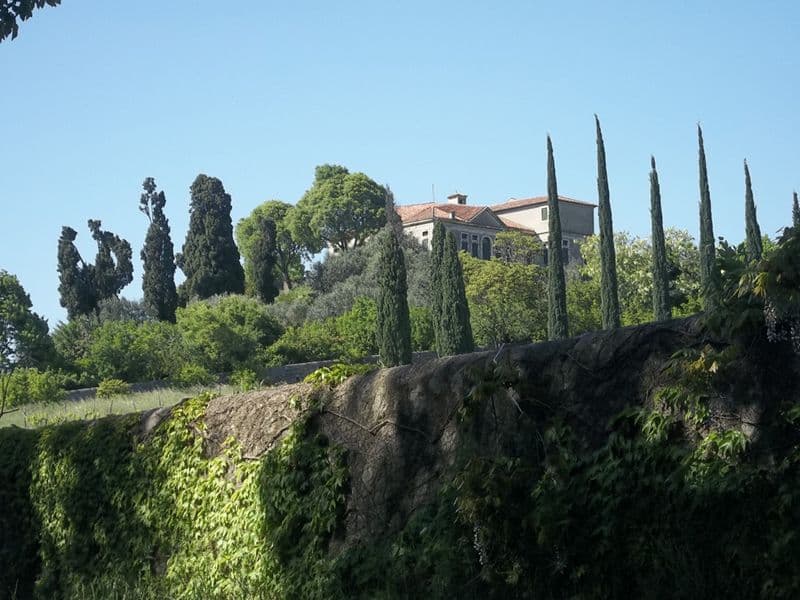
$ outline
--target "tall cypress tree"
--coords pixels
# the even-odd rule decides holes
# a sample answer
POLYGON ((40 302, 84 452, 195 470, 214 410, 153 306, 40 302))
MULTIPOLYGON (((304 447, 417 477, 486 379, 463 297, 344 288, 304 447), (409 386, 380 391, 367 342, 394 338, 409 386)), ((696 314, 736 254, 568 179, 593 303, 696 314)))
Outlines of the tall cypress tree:
POLYGON ((437 352, 440 356, 452 355, 471 352, 474 348, 468 303, 466 298, 462 267, 458 254, 457 243, 453 232, 447 232, 441 264, 441 311, 440 328, 437 352))
POLYGON ((74 243, 78 233, 70 227, 64 225, 58 244, 57 268, 59 275, 59 293, 61 306, 67 310, 68 318, 72 319, 80 315, 89 313, 93 310, 90 272, 88 267, 83 261, 74 243))
POLYGON ((798 194, 795 190, 793 193, 793 228, 800 228, 800 204, 798 201, 798 194))
POLYGON ((253 289, 256 296, 266 303, 271 303, 278 296, 279 292, 274 274, 277 257, 276 247, 277 231, 275 222, 257 214, 256 223, 260 234, 255 236, 251 253, 251 269, 253 289))
POLYGON ((600 283, 601 287, 601 316, 603 329, 611 329, 620 327, 620 314, 615 251, 611 210, 604 143, 599 118, 595 114, 596 128, 597 158, 597 179, 599 203, 599 236, 601 271, 600 283))
POLYGON ((200 173, 191 186, 190 222, 182 253, 176 257, 176 262, 186 275, 186 279, 179 289, 179 298, 184 303, 193 298, 203 299, 218 294, 232 293, 239 294, 244 293, 244 272, 240 262, 240 256, 233 239, 233 229, 231 219, 231 196, 225 192, 222 182, 218 179, 200 173))
POLYGON ((146 215, 150 223, 146 235, 145 242, 140 254, 143 265, 142 287, 144 305, 149 314, 163 321, 174 322, 177 303, 177 294, 174 279, 175 268, 174 249, 171 239, 169 222, 164 213, 166 199, 163 191, 157 192, 154 178, 149 177, 144 180, 139 209, 146 215))
POLYGON ((377 343, 382 364, 388 367, 411 363, 412 355, 410 318, 407 297, 407 280, 404 256, 399 237, 402 233, 398 229, 392 217, 395 213, 392 193, 387 189, 386 209, 388 217, 381 244, 378 275, 379 287, 377 302, 377 343))
POLYGON ((568 334, 568 321, 566 303, 566 287, 563 261, 561 252, 562 240, 557 185, 553 154, 552 142, 548 134, 547 139, 547 178, 548 202, 548 339, 552 340, 565 339, 568 334))
POLYGON ((437 220, 434 225, 431 246, 430 276, 431 286, 431 311, 434 333, 434 343, 437 354, 443 357, 441 339, 442 305, 442 293, 443 279, 442 266, 446 241, 446 231, 444 225, 437 220))
POLYGON ((760 261, 762 254, 762 240, 760 228, 757 221, 756 210, 753 195, 751 178, 747 161, 744 161, 745 181, 745 203, 746 247, 746 254, 748 261, 760 261))
POLYGON ((654 317, 657 322, 671 319, 671 309, 669 297, 669 284, 668 265, 662 215, 660 188, 655 159, 651 155, 650 188, 651 211, 652 261, 653 291, 653 301, 654 317))
POLYGON ((713 226, 710 194, 702 130, 698 123, 699 163, 700 211, 700 243, 699 247, 700 261, 700 278, 703 296, 704 310, 710 310, 717 306, 719 295, 719 279, 715 259, 715 242, 713 226))

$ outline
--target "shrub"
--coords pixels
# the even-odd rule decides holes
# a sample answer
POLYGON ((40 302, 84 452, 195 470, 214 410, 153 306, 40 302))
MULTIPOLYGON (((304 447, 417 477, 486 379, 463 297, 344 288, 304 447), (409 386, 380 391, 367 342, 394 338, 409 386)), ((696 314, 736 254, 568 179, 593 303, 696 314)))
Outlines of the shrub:
POLYGON ((174 383, 181 387, 189 387, 201 385, 209 385, 215 382, 216 377, 204 367, 195 363, 185 363, 180 369, 173 378, 174 383))
POLYGON ((128 394, 130 391, 130 385, 121 379, 110 378, 112 379, 105 379, 99 383, 96 393, 97 397, 102 398, 108 398, 128 394))
POLYGON ((230 377, 230 383, 235 386, 238 387, 241 392, 245 392, 253 390, 259 387, 260 383, 256 373, 249 369, 240 369, 233 372, 230 377))
POLYGON ((0 375, 0 377, 7 378, 7 385, 5 403, 6 409, 25 404, 36 403, 59 402, 65 398, 64 383, 64 375, 59 372, 49 371, 41 372, 33 368, 23 368, 15 370, 9 374, 0 375))
POLYGON ((182 336, 190 356, 208 370, 214 372, 229 372, 241 367, 252 365, 258 355, 277 339, 282 332, 280 324, 274 318, 265 304, 258 300, 240 295, 232 295, 195 302, 177 311, 177 327, 182 336))

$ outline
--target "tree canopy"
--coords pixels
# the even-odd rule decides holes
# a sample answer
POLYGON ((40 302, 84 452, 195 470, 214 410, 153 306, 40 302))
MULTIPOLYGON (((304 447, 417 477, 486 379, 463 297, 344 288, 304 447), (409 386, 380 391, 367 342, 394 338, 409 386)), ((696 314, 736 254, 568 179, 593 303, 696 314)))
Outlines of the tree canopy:
POLYGON ((0 372, 6 372, 18 367, 43 367, 53 356, 54 349, 52 341, 48 334, 47 321, 31 310, 32 306, 30 298, 16 277, 4 270, 0 270, 0 372))
POLYGON ((58 6, 62 0, 0 0, 0 42, 9 37, 13 39, 17 37, 19 29, 19 22, 25 21, 31 17, 34 9, 39 9, 45 6, 58 6))
POLYGON ((228 293, 239 294, 244 293, 244 272, 240 262, 240 255, 233 239, 233 228, 231 218, 231 196, 226 193, 222 183, 219 179, 200 173, 191 186, 190 222, 182 253, 176 257, 176 262, 187 277, 179 289, 179 298, 183 304, 194 298, 204 299, 215 295, 228 293))
POLYGON ((294 208, 291 204, 277 200, 269 200, 259 205, 246 217, 240 220, 236 226, 235 233, 237 243, 245 262, 245 273, 246 289, 251 290, 256 266, 252 250, 262 237, 263 230, 259 225, 260 219, 271 220, 275 226, 275 274, 276 284, 279 288, 285 285, 286 289, 291 289, 302 280, 304 274, 303 259, 310 257, 311 249, 294 238, 290 226, 290 215, 294 208))
POLYGON ((316 167, 314 184, 298 202, 291 216, 291 229, 293 238, 301 243, 312 252, 318 252, 327 244, 342 251, 363 245, 367 238, 378 231, 386 223, 385 208, 386 189, 362 173, 351 173, 343 166, 326 164, 316 167))

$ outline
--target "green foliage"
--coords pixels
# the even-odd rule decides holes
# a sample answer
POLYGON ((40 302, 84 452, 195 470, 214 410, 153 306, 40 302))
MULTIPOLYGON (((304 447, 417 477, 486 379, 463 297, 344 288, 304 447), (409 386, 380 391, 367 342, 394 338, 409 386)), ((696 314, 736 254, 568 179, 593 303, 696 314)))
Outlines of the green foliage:
POLYGON ((525 264, 521 262, 507 262, 494 259, 489 261, 477 259, 462 253, 461 258, 464 268, 465 290, 469 306, 470 320, 476 343, 480 346, 498 346, 503 343, 539 340, 546 339, 546 270, 535 264, 525 264))
POLYGON ((48 334, 47 321, 31 310, 32 304, 29 296, 14 275, 0 269, 0 373, 18 367, 46 367, 54 359, 54 345, 48 334))
POLYGON ((378 353, 377 336, 377 329, 378 313, 376 301, 362 297, 357 299, 351 310, 333 320, 336 336, 340 343, 339 351, 342 357, 357 359, 378 353))
POLYGON ((525 264, 525 265, 538 264, 542 262, 544 247, 542 243, 538 237, 516 231, 510 230, 501 232, 495 236, 494 251, 496 257, 500 260, 511 263, 511 262, 525 264))
POLYGON ((142 286, 144 296, 143 303, 151 316, 160 320, 174 322, 177 305, 177 294, 174 278, 175 269, 174 250, 170 234, 169 222, 163 211, 166 201, 163 191, 157 193, 154 178, 147 177, 143 183, 144 193, 141 194, 139 208, 147 217, 150 222, 140 256, 143 265, 142 286))
POLYGON ((54 403, 63 400, 65 396, 64 386, 65 382, 65 377, 62 373, 53 371, 39 371, 34 368, 19 368, 10 373, 0 374, 0 393, 5 401, 6 409, 30 403, 54 403))
POLYGON ((193 363, 185 363, 179 369, 176 374, 172 377, 172 381, 177 385, 184 388, 209 385, 216 381, 216 376, 203 366, 193 363))
POLYGON ((709 311, 713 309, 719 299, 719 275, 717 268, 715 254, 715 240, 713 229, 711 202, 702 130, 698 123, 699 163, 700 201, 700 238, 699 242, 700 262, 700 277, 703 299, 703 309, 709 311))
POLYGON ((229 381, 232 385, 236 386, 240 392, 246 392, 254 390, 260 386, 260 382, 256 373, 249 369, 238 369, 231 374, 229 381))
POLYGON ((434 325, 437 329, 435 337, 437 355, 446 356, 470 352, 474 349, 474 343, 470 320, 469 305, 466 296, 462 265, 457 248, 455 237, 452 232, 447 232, 443 245, 444 247, 439 269, 438 284, 434 283, 434 294, 438 294, 437 302, 440 311, 438 321, 434 312, 434 325))
MULTIPOLYGON (((377 310, 376 331, 378 350, 381 362, 386 368, 411 363, 412 349, 410 320, 407 293, 407 284, 404 255, 398 237, 401 234, 389 225, 382 234, 378 276, 379 290, 377 301, 377 310)), ((394 203, 390 200, 387 205, 394 214, 394 203)))
POLYGON ((566 338, 568 334, 568 318, 566 302, 566 286, 563 261, 561 252, 562 240, 557 184, 552 143, 548 134, 547 139, 547 177, 548 201, 548 340, 556 340, 566 338))
POLYGON ((412 306, 409 308, 411 327, 412 350, 416 351, 428 351, 434 349, 434 324, 431 310, 426 307, 412 306))
POLYGON ((749 168, 745 159, 744 165, 745 175, 745 227, 746 231, 745 244, 747 257, 749 261, 757 261, 761 259, 763 253, 761 232, 758 224, 749 168))
POLYGON ((313 253, 320 251, 327 244, 343 252, 349 248, 363 245, 367 238, 379 230, 386 222, 384 206, 386 190, 363 173, 350 173, 346 168, 336 165, 323 165, 316 167, 314 184, 297 203, 289 218, 292 237, 313 253))
POLYGON ((342 355, 341 342, 337 331, 335 319, 328 319, 324 321, 311 321, 300 327, 288 327, 281 337, 266 350, 265 355, 265 362, 271 366, 334 359, 338 358, 342 355))
POLYGON ((98 385, 96 393, 99 398, 108 398, 125 395, 130 393, 130 385, 121 379, 115 379, 104 379, 98 385))
MULTIPOLYGON (((617 232, 615 242, 618 271, 618 291, 621 309, 621 319, 623 326, 650 322, 653 318, 653 301, 652 246, 648 240, 632 237, 627 232, 617 232)), ((677 315, 682 316, 696 313, 700 310, 699 257, 698 250, 688 232, 682 230, 666 229, 665 240, 669 286, 669 301, 677 315)), ((600 329, 600 271, 599 244, 596 236, 591 236, 582 242, 580 248, 584 263, 571 277, 568 288, 568 307, 573 334, 600 329)))
POLYGON ((193 299, 205 299, 220 294, 242 294, 244 290, 244 272, 240 262, 240 255, 233 239, 233 229, 231 219, 231 196, 226 193, 222 183, 219 179, 200 174, 191 185, 190 222, 182 252, 176 258, 176 263, 186 275, 186 279, 181 285, 178 291, 182 305, 193 299))
POLYGON ((337 363, 328 367, 322 367, 314 371, 305 377, 303 381, 306 383, 317 384, 332 387, 338 386, 351 376, 364 374, 372 371, 378 368, 377 365, 368 363, 364 364, 356 363, 337 363))
POLYGON ((303 259, 309 257, 309 249, 293 238, 289 225, 290 215, 294 208, 292 205, 278 200, 270 200, 259 205, 246 217, 240 220, 236 226, 235 234, 237 243, 245 262, 245 278, 247 290, 252 290, 255 264, 254 251, 263 232, 258 222, 262 220, 272 221, 275 225, 275 281, 278 288, 284 285, 290 290, 302 280, 304 271, 303 259))
POLYGON ((597 145, 597 156, 598 174, 597 179, 599 203, 598 207, 601 274, 600 281, 601 295, 601 320, 603 329, 612 329, 620 327, 620 310, 617 286, 617 269, 614 244, 614 238, 604 143, 598 117, 595 114, 597 145))
POLYGON ((793 192, 792 225, 793 228, 800 228, 800 203, 798 200, 798 196, 797 192, 793 192))
POLYGON ((101 221, 89 219, 88 226, 97 245, 97 252, 94 265, 84 262, 74 244, 78 232, 69 227, 63 227, 58 246, 58 263, 60 303, 67 311, 70 319, 80 315, 86 315, 97 311, 100 302, 116 296, 133 279, 132 251, 129 243, 117 235, 101 229, 101 221))
POLYGON ((249 269, 252 292, 257 298, 266 303, 271 303, 280 292, 274 275, 274 271, 277 260, 276 252, 276 227, 275 222, 260 216, 256 224, 259 230, 259 235, 252 241, 250 262, 249 269))
POLYGON ((279 337, 282 332, 280 326, 271 315, 264 304, 257 299, 238 295, 231 295, 195 302, 177 310, 177 327, 192 359, 213 372, 230 372, 240 367, 254 364, 258 356, 262 352, 279 337))
POLYGON ((651 268, 653 281, 652 296, 654 321, 664 321, 670 319, 672 312, 669 295, 669 280, 666 243, 663 226, 660 186, 654 157, 651 157, 650 187, 651 203, 651 234, 652 256, 651 268))
POLYGON ((25 21, 31 17, 35 8, 40 9, 46 6, 58 6, 62 0, 23 0, 21 1, 9 1, 3 2, 0 6, 0 42, 9 37, 13 40, 17 37, 19 28, 18 21, 25 21))

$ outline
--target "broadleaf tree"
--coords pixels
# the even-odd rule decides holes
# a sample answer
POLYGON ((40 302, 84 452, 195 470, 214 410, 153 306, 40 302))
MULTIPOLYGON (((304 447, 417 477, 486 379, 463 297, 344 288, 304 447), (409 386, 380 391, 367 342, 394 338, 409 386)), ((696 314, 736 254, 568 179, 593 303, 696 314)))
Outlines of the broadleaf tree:
POLYGON ((337 165, 324 165, 316 167, 314 184, 298 202, 291 216, 291 228, 293 237, 300 241, 314 253, 328 245, 339 251, 345 251, 352 247, 358 247, 386 224, 385 203, 385 189, 363 173, 351 173, 344 167, 337 165))

